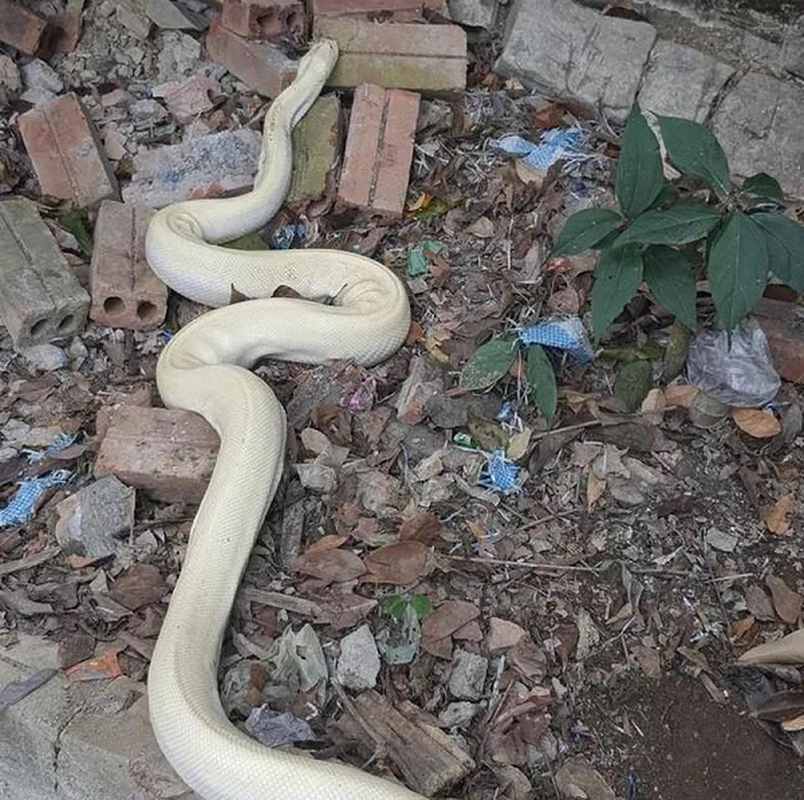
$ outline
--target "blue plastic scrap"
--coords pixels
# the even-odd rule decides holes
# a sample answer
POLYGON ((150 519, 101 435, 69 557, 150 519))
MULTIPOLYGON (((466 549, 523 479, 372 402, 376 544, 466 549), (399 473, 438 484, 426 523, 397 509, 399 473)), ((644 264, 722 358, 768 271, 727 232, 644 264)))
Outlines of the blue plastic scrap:
POLYGON ((568 352, 582 364, 586 364, 592 361, 594 353, 582 322, 578 316, 556 317, 541 321, 535 325, 520 329, 519 334, 520 341, 524 344, 537 344, 568 352))
POLYGON ((78 434, 59 434, 49 446, 46 450, 31 452, 28 457, 29 463, 39 463, 70 446, 76 442, 78 434))
POLYGON ((517 135, 506 136, 489 142, 490 146, 507 154, 521 158, 525 164, 537 170, 544 172, 561 159, 568 162, 567 166, 570 167, 595 156, 586 153, 587 134, 578 124, 568 128, 557 128, 548 130, 543 133, 539 144, 535 144, 517 135))
POLYGON ((501 492, 506 495, 520 491, 519 474, 519 467, 511 460, 507 458, 504 451, 500 449, 490 453, 485 453, 486 463, 479 473, 478 484, 486 488, 501 492))
POLYGON ((38 502, 44 493, 50 488, 62 485, 72 477, 72 472, 68 470, 55 470, 45 475, 25 480, 21 482, 15 495, 4 509, 0 510, 0 527, 6 527, 27 522, 34 516, 38 502))

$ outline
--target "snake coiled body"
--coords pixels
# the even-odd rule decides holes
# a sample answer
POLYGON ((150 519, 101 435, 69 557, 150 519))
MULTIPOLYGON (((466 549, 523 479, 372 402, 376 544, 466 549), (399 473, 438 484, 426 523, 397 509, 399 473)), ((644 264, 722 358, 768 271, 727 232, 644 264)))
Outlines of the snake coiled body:
POLYGON ((411 800, 415 793, 353 768, 262 746, 229 723, 216 690, 219 653, 232 604, 257 534, 273 498, 282 470, 286 432, 284 411, 267 385, 248 369, 258 358, 269 357, 314 364, 347 358, 368 366, 384 360, 401 346, 409 329, 409 305, 404 286, 387 268, 365 257, 334 250, 238 251, 217 246, 262 226, 276 213, 289 189, 292 164, 291 131, 319 94, 338 56, 334 42, 320 41, 300 61, 297 78, 272 104, 265 117, 263 150, 253 191, 234 198, 193 200, 172 205, 155 214, 147 232, 146 253, 151 267, 174 291, 214 308, 179 331, 159 356, 156 383, 165 406, 199 412, 218 432, 221 442, 214 472, 193 524, 185 557, 153 655, 147 684, 151 722, 162 751, 183 780, 207 800, 411 800), (271 297, 283 284, 309 300, 271 297), (234 290, 253 299, 227 306, 234 290), (330 306, 315 301, 326 298, 335 300, 330 306))

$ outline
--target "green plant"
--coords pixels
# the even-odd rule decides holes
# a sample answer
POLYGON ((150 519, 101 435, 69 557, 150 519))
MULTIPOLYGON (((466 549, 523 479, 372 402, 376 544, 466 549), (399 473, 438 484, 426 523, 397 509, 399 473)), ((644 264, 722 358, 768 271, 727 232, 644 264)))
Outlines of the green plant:
POLYGON ((687 179, 683 192, 665 179, 659 142, 638 107, 634 107, 626 125, 616 175, 615 191, 620 210, 593 208, 580 211, 569 217, 556 241, 555 255, 572 255, 591 249, 601 251, 591 298, 593 330, 597 341, 646 281, 656 301, 692 330, 696 325, 696 273, 707 275, 719 323, 730 331, 759 303, 770 273, 797 291, 804 291, 804 227, 783 213, 783 193, 777 180, 763 172, 746 179, 738 189, 731 181, 727 156, 714 135, 703 125, 680 118, 656 116, 669 162, 687 179))
POLYGON ((433 608, 432 604, 427 596, 418 594, 414 595, 402 594, 396 594, 384 598, 382 605, 383 611, 388 615, 395 618, 401 617, 404 613, 406 609, 409 605, 418 618, 421 619, 432 612, 433 608))

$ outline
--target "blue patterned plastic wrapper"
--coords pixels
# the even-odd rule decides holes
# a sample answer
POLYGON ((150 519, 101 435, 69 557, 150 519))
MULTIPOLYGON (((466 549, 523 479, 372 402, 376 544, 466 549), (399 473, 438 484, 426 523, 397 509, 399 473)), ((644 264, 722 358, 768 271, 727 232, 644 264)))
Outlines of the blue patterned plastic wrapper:
POLYGON ((487 460, 479 475, 478 484, 486 488, 495 490, 507 495, 519 491, 519 467, 512 461, 506 457, 503 450, 497 450, 492 453, 485 454, 487 460))
POLYGON ((23 524, 33 517, 38 502, 47 489, 62 485, 72 477, 72 473, 68 470, 57 470, 42 476, 22 481, 17 492, 6 507, 0 511, 0 527, 7 527, 12 525, 23 524))
POLYGON ((537 344, 563 351, 567 351, 581 363, 586 364, 592 361, 594 354, 585 329, 579 317, 564 317, 562 318, 552 318, 541 321, 535 325, 521 329, 519 335, 520 341, 526 345, 537 344))
POLYGON ((75 443, 78 437, 77 434, 59 434, 45 451, 37 452, 31 452, 28 458, 29 463, 38 463, 65 449, 75 443))
POLYGON ((560 160, 577 163, 590 157, 585 151, 587 139, 586 133, 578 125, 568 128, 558 128, 545 131, 542 135, 540 144, 536 144, 516 135, 507 136, 500 139, 490 141, 490 146, 507 154, 521 158, 527 165, 537 170, 544 172, 560 160))

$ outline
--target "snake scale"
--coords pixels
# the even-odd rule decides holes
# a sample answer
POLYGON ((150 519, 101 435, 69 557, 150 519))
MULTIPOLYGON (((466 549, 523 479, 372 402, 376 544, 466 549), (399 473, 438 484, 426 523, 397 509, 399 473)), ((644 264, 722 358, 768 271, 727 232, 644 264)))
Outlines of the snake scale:
POLYGON ((260 358, 268 357, 312 364, 347 358, 367 366, 383 361, 403 345, 411 316, 405 288, 393 273, 372 259, 336 250, 240 251, 219 246, 263 226, 279 209, 289 189, 292 169, 291 130, 315 101, 338 57, 337 45, 327 39, 316 42, 300 61, 296 79, 271 105, 265 117, 261 156, 253 190, 238 197, 184 201, 161 209, 151 220, 146 239, 146 258, 156 274, 178 294, 214 308, 180 330, 162 351, 157 366, 157 386, 166 407, 192 410, 203 416, 220 435, 220 449, 211 480, 194 520, 183 564, 155 648, 147 681, 151 723, 162 752, 183 780, 206 800, 411 800, 419 796, 403 787, 348 766, 265 747, 238 730, 225 716, 217 690, 218 662, 227 621, 253 544, 278 487, 285 449, 286 423, 283 409, 268 386, 248 369, 260 358), (304 299, 271 297, 278 286, 292 287, 304 299), (250 299, 229 306, 233 288, 250 299))

